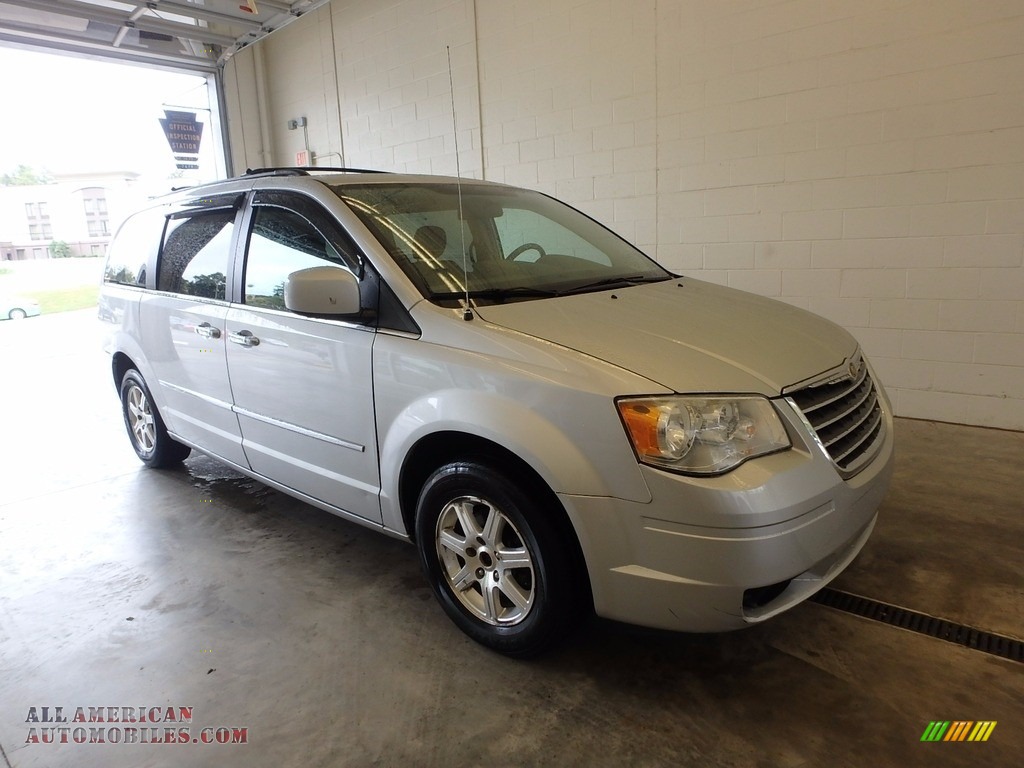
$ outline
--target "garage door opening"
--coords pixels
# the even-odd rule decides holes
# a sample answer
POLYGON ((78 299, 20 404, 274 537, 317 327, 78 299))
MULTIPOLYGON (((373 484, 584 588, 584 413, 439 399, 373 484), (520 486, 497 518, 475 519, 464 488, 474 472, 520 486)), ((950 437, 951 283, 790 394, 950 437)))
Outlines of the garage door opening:
POLYGON ((0 122, 0 297, 10 304, 5 314, 31 322, 36 310, 45 315, 95 306, 101 265, 112 236, 122 220, 156 194, 227 176, 214 77, 205 73, 174 71, 18 48, 0 47, 0 66, 7 73, 31 73, 31 77, 6 77, 0 85, 0 99, 5 106, 5 119, 0 122))

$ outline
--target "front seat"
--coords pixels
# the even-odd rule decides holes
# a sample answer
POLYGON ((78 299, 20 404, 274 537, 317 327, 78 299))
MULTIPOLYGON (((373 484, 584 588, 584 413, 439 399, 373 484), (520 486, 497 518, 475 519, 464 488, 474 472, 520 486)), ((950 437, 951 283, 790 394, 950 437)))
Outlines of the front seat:
POLYGON ((418 228, 414 236, 414 240, 417 247, 416 257, 427 259, 431 261, 440 261, 447 247, 447 236, 445 231, 442 227, 434 225, 425 225, 418 228))

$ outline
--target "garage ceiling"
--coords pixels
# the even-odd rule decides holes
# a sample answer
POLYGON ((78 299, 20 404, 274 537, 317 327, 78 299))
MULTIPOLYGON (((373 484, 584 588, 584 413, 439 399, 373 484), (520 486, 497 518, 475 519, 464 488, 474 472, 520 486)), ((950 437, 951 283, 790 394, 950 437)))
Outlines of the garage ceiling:
POLYGON ((304 13, 326 4, 330 0, 4 0, 0 5, 0 44, 9 44, 130 61, 155 66, 211 73, 237 50, 259 39, 304 13))

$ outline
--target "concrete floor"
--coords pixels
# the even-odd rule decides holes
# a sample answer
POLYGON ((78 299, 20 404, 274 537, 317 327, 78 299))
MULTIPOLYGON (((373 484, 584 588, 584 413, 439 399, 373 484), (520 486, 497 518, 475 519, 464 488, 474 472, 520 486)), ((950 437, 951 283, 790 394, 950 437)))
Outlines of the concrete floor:
MULTIPOLYGON (((1024 665, 810 604, 751 630, 713 637, 650 632, 594 620, 561 649, 535 662, 513 662, 474 645, 447 620, 424 585, 413 548, 292 500, 198 456, 176 471, 145 470, 129 449, 91 311, 0 324, 2 429, 0 505, 0 766, 479 766, 821 766, 1018 766, 1024 745, 1024 665), (247 727, 247 745, 25 743, 51 724, 25 721, 59 705, 70 721, 76 707, 193 707, 189 742, 205 727, 247 727), (931 720, 993 720, 999 723, 986 743, 920 743, 931 720)), ((1024 637, 1024 434, 899 420, 897 475, 872 540, 834 587, 989 630, 1024 637)))

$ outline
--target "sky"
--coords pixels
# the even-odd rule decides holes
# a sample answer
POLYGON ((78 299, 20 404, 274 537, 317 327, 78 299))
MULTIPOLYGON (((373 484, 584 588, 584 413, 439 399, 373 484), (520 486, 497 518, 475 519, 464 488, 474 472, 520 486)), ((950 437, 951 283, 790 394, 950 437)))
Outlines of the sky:
MULTIPOLYGON (((208 107, 206 83, 202 76, 167 72, 138 66, 9 48, 0 46, 0 104, 4 105, 0 128, 0 173, 10 172, 22 164, 54 174, 126 170, 141 173, 145 178, 164 179, 176 171, 174 160, 158 120, 164 116, 163 107, 208 107)), ((213 137, 210 124, 203 129, 201 161, 204 179, 214 178, 212 152, 213 137)), ((209 120, 209 112, 198 110, 195 115, 200 122, 209 120)))

